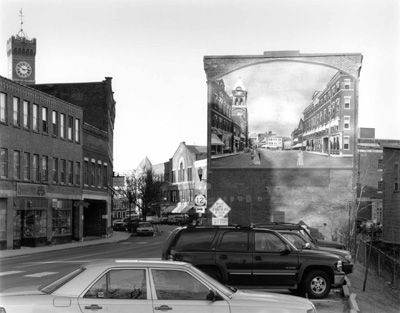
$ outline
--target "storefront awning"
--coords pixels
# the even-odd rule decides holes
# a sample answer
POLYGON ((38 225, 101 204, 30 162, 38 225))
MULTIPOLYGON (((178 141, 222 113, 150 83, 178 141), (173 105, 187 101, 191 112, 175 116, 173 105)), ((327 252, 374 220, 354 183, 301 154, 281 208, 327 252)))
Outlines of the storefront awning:
POLYGON ((194 207, 191 205, 187 206, 179 213, 187 213, 194 207))
POLYGON ((184 204, 180 204, 178 205, 173 209, 171 213, 182 213, 182 212, 186 207, 186 205, 184 204))
POLYGON ((225 145, 219 138, 216 134, 211 134, 211 145, 218 145, 223 146, 225 145))
POLYGON ((161 212, 162 210, 162 213, 166 214, 164 213, 169 213, 173 211, 177 206, 176 203, 175 205, 171 205, 165 208, 162 208, 161 212))

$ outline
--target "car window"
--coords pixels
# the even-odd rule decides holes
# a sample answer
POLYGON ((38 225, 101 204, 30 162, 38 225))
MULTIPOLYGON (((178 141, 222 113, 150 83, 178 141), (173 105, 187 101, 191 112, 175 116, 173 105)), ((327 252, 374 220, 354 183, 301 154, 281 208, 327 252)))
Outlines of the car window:
POLYGON ((157 300, 206 300, 207 296, 210 290, 205 286, 196 278, 184 271, 172 270, 152 270, 152 275, 157 296, 157 300))
POLYGON ((225 232, 222 237, 219 247, 219 250, 226 251, 241 252, 248 251, 249 249, 249 241, 248 237, 249 237, 247 232, 239 232, 234 231, 236 232, 225 232))
POLYGON ((198 229, 195 231, 189 231, 191 230, 182 231, 175 246, 175 250, 197 250, 211 249, 212 244, 215 234, 215 230, 205 229, 198 229))
POLYGON ((272 233, 262 232, 256 232, 255 235, 255 251, 264 252, 279 252, 284 251, 285 247, 284 243, 279 237, 272 233))
POLYGON ((280 234, 297 248, 300 249, 302 249, 305 244, 307 243, 305 239, 304 239, 300 236, 294 233, 282 233, 280 234))
POLYGON ((147 299, 146 279, 145 270, 136 269, 128 270, 112 270, 104 275, 88 290, 84 296, 84 298, 93 298, 116 299, 147 299))

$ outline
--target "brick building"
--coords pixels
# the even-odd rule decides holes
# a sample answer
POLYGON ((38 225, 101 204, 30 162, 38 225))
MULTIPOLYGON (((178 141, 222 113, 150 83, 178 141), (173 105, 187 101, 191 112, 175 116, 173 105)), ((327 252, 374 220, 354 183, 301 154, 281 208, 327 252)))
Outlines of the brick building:
POLYGON ((82 198, 82 185, 81 174, 83 155, 82 143, 83 139, 82 131, 83 111, 80 107, 0 76, 0 239, 1 249, 8 249, 21 246, 34 246, 47 245, 47 238, 52 238, 59 243, 69 242, 82 237, 78 203, 82 198))
POLYGON ((384 183, 383 198, 383 227, 382 242, 400 245, 400 144, 394 145, 383 145, 383 179, 384 183))
POLYGON ((82 199, 84 206, 83 217, 84 215, 84 236, 98 236, 107 235, 111 224, 111 203, 112 195, 108 184, 112 184, 111 179, 113 171, 113 139, 115 116, 115 103, 111 84, 112 78, 108 77, 103 81, 99 82, 79 83, 49 84, 37 84, 32 87, 53 96, 75 104, 79 106, 83 109, 83 189, 82 199))

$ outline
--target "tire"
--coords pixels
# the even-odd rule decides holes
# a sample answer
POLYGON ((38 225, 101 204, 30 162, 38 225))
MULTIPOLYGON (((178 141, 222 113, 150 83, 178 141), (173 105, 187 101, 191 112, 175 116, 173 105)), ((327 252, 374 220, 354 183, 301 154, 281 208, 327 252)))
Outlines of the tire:
POLYGON ((317 299, 321 299, 326 297, 329 293, 331 289, 331 280, 328 274, 321 270, 316 270, 308 273, 304 279, 302 285, 302 292, 307 293, 309 298, 317 299))

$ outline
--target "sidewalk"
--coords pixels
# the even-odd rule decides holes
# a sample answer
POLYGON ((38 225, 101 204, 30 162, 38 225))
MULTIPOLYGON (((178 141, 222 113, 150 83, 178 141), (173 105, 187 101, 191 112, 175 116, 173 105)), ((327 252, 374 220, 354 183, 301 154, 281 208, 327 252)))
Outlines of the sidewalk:
POLYGON ((66 249, 82 247, 92 245, 111 243, 127 240, 131 235, 130 233, 126 232, 115 232, 108 238, 102 238, 98 237, 98 239, 91 237, 87 238, 83 238, 83 241, 76 241, 69 243, 50 246, 38 247, 21 247, 21 249, 7 250, 0 250, 0 259, 15 257, 19 256, 28 255, 35 253, 41 253, 51 251, 61 250, 66 249))

